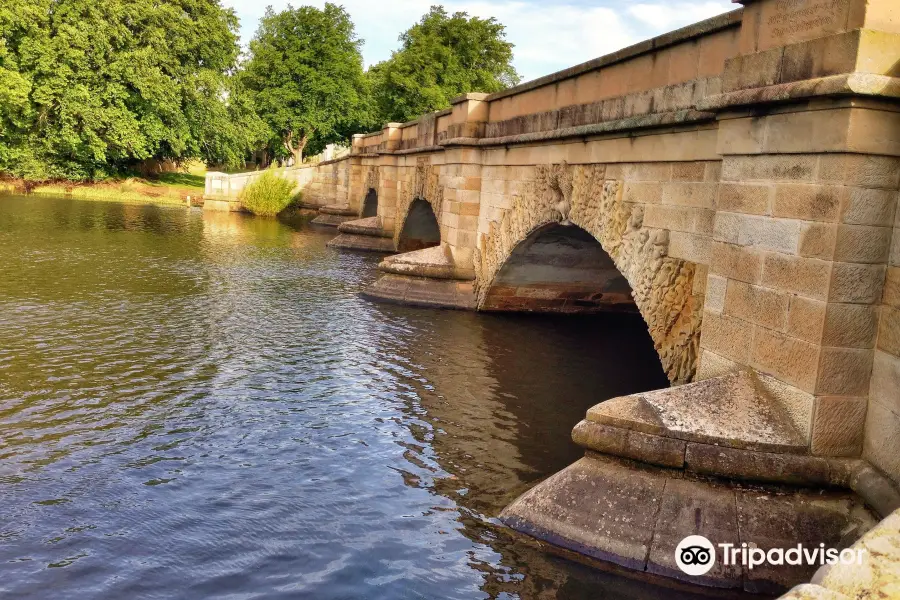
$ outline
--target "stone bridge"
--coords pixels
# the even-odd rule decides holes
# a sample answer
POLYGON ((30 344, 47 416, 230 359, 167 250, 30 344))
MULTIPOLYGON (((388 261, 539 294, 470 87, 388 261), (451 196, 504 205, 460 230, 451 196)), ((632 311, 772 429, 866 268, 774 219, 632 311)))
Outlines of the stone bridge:
MULTIPOLYGON (((745 0, 742 8, 500 93, 462 95, 449 109, 354 138, 349 157, 285 172, 303 189, 306 206, 319 209, 318 223, 338 226, 333 247, 386 252, 380 279, 365 292, 372 298, 426 306, 492 311, 563 312, 629 311, 642 314, 672 388, 602 402, 572 432, 587 456, 522 496, 502 516, 508 524, 524 532, 595 558, 663 575, 686 578, 674 565, 674 546, 687 534, 772 547, 792 547, 799 541, 845 547, 900 505, 900 213, 900 10, 894 0, 745 0)), ((761 592, 784 588, 808 579, 815 568, 745 569, 719 565, 709 575, 689 581, 761 592)), ((206 197, 232 198, 252 175, 209 174, 206 197)))

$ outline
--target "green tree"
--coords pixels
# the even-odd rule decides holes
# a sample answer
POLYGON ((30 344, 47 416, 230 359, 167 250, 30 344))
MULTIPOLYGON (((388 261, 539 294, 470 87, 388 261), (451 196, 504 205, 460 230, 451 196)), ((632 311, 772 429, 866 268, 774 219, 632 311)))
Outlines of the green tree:
POLYGON ((367 74, 374 98, 375 109, 382 122, 406 122, 425 113, 449 107, 452 98, 468 92, 496 92, 516 84, 521 80, 511 63, 513 56, 513 45, 505 40, 505 27, 493 18, 483 19, 460 12, 449 15, 442 6, 432 6, 429 12, 415 25, 400 36, 401 48, 393 53, 391 58, 370 68, 367 74))
POLYGON ((216 0, 14 0, 0 5, 0 170, 30 179, 91 179, 120 171, 148 158, 181 160, 197 158, 234 163, 250 148, 249 138, 264 131, 246 106, 229 100, 229 74, 234 70, 239 52, 236 15, 216 0))
POLYGON ((277 14, 269 6, 250 45, 250 57, 242 74, 243 81, 252 94, 257 112, 271 129, 270 149, 276 157, 294 156, 295 163, 301 163, 304 151, 312 143, 312 149, 342 138, 353 130, 355 125, 364 122, 367 114, 366 85, 360 48, 362 44, 346 11, 337 5, 326 3, 323 10, 307 6, 296 8, 290 7, 277 14))

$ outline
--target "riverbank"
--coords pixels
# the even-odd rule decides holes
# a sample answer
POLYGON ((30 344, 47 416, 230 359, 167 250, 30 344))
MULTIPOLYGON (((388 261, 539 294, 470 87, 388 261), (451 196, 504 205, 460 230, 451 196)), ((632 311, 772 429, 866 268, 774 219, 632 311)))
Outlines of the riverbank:
POLYGON ((25 181, 14 179, 7 179, 0 181, 0 193, 15 194, 25 193, 34 195, 65 196, 88 200, 114 201, 133 203, 160 204, 184 204, 190 197, 192 202, 202 201, 205 181, 205 167, 201 170, 193 169, 189 172, 164 173, 152 179, 139 177, 132 177, 94 182, 80 182, 60 181, 26 185, 25 181))

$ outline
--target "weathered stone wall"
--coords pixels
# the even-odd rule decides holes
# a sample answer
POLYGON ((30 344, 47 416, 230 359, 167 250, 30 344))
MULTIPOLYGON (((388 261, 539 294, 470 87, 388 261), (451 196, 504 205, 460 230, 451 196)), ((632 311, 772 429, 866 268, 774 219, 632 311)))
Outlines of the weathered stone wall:
MULTIPOLYGON (((895 215, 891 252, 886 273, 875 348, 867 418, 864 451, 865 457, 881 469, 896 476, 900 473, 900 206, 895 193, 893 203, 895 215)), ((886 219, 891 211, 889 203, 884 215, 886 219)))

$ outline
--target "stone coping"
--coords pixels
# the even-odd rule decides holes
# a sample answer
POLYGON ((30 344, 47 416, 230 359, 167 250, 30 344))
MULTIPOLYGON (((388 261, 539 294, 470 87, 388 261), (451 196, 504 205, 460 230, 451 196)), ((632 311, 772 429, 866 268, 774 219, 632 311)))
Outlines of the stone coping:
POLYGON ((809 580, 816 566, 764 566, 753 569, 718 562, 705 577, 688 577, 674 565, 675 547, 686 535, 702 535, 716 543, 755 543, 763 549, 794 547, 798 542, 810 547, 819 545, 847 547, 876 524, 876 518, 865 509, 860 499, 850 492, 835 490, 807 490, 781 486, 762 486, 712 481, 690 477, 682 471, 643 466, 626 460, 590 454, 524 493, 502 512, 499 519, 512 528, 548 542, 596 558, 634 569, 684 580, 691 583, 722 588, 738 588, 757 593, 773 593, 809 580))
POLYGON ((488 138, 458 137, 445 140, 436 145, 398 150, 382 150, 376 153, 356 153, 351 156, 358 157, 364 156, 371 157, 383 155, 407 155, 443 151, 450 147, 470 147, 499 146, 536 143, 573 138, 582 138, 632 130, 659 128, 716 121, 716 116, 714 112, 687 109, 676 111, 641 115, 593 124, 507 136, 488 138))
POLYGON ((715 113, 689 109, 671 112, 642 115, 594 124, 493 138, 452 138, 441 142, 441 147, 454 146, 498 146, 542 142, 570 138, 582 138, 620 131, 664 127, 714 121, 716 117, 715 113))
POLYGON ((474 268, 460 265, 455 261, 449 248, 442 244, 437 246, 400 254, 386 258, 378 265, 378 269, 382 272, 439 279, 474 281, 475 277, 474 268))
POLYGON ((588 421, 679 440, 711 444, 719 446, 786 453, 805 453, 809 443, 795 427, 788 413, 778 400, 768 393, 751 371, 742 370, 733 373, 695 383, 612 399, 592 407, 587 413, 588 421))
POLYGON ((900 98, 900 78, 866 73, 851 73, 817 78, 725 93, 711 96, 700 101, 696 108, 701 111, 715 111, 736 106, 782 102, 813 97, 857 95, 890 98, 900 98))
POLYGON ((377 216, 341 222, 338 228, 339 232, 366 236, 392 238, 392 233, 384 229, 382 223, 382 219, 377 216))
POLYGON ((592 60, 487 96, 484 100, 493 101, 555 83, 654 51, 741 24, 743 9, 737 9, 700 22, 675 30, 592 60))

